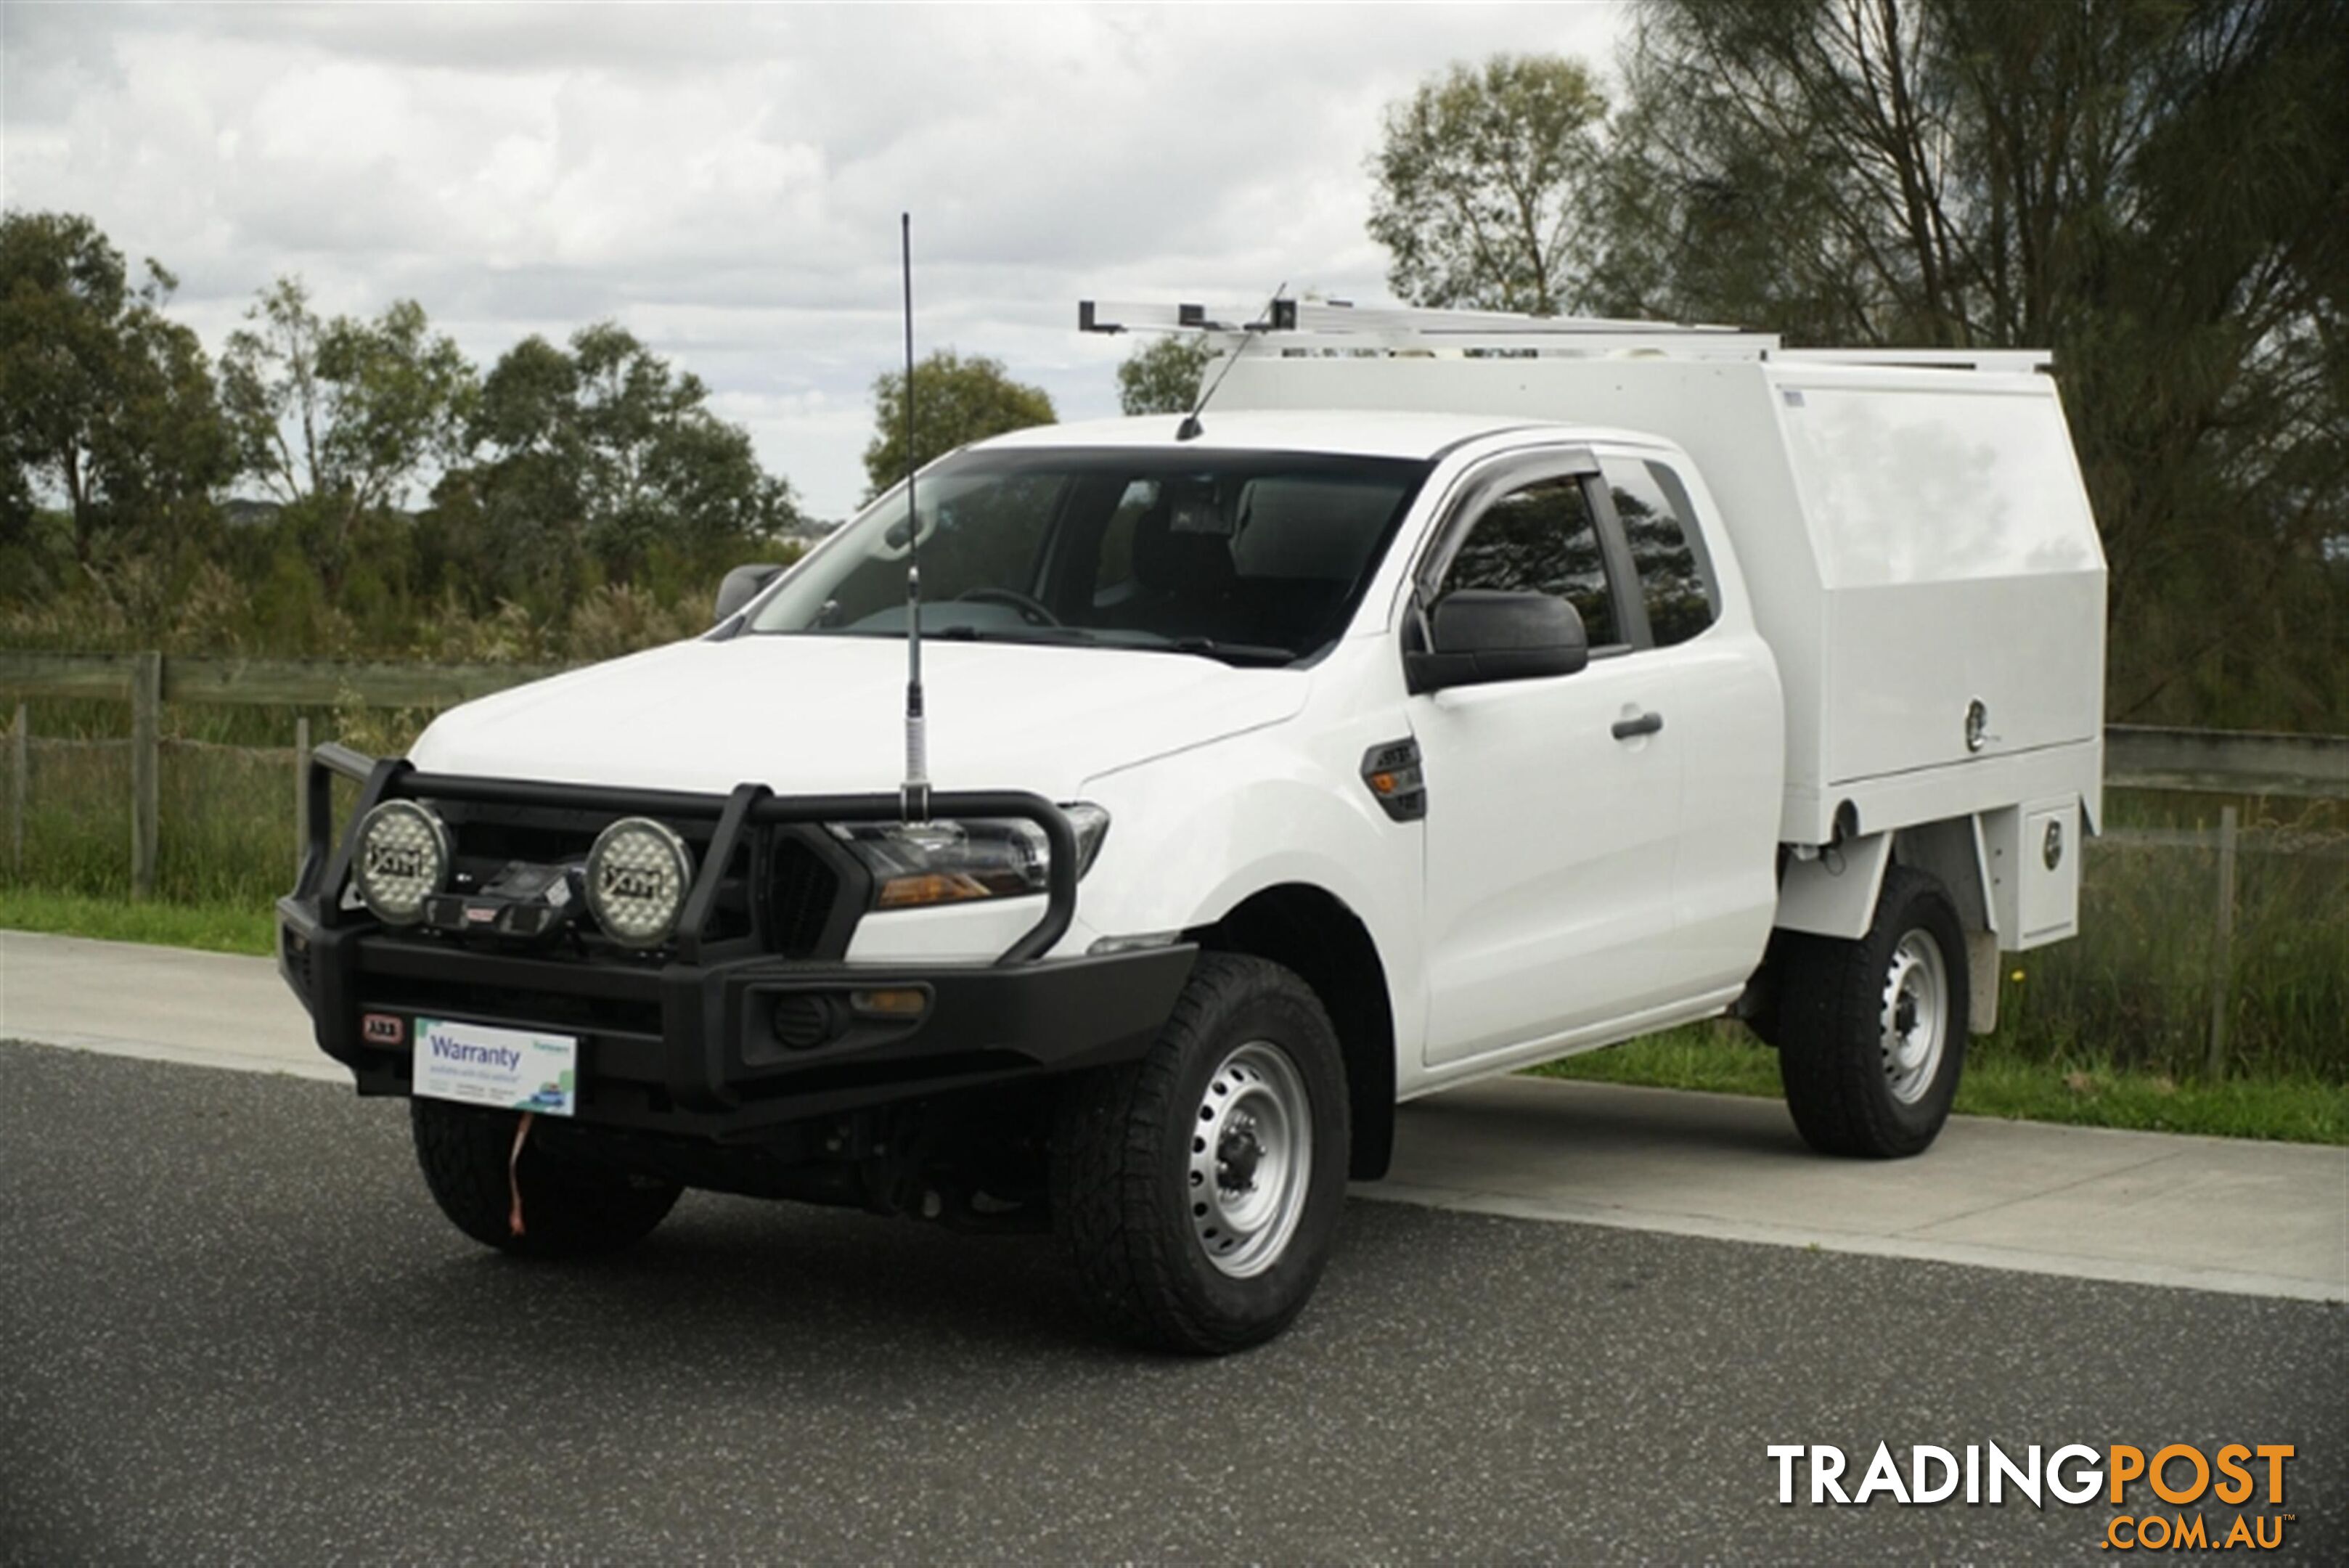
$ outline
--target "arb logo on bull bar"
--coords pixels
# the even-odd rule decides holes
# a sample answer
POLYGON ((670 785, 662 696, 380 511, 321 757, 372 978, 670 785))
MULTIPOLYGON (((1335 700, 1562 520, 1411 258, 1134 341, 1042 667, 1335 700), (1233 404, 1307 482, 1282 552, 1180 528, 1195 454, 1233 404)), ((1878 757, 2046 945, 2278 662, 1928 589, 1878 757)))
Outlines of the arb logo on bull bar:
POLYGON ((1934 1506, 1961 1500, 1968 1506, 2002 1505, 2013 1495, 2044 1510, 2049 1501, 2078 1507, 2104 1500, 2117 1511, 2106 1521, 2101 1545, 2104 1549, 2272 1550, 2282 1545, 2292 1513, 2275 1511, 2284 1501, 2284 1468, 2296 1452, 2294 1445, 2228 1443, 2209 1453, 2193 1444, 2173 1443, 2147 1451, 2138 1446, 2068 1444, 2045 1451, 2036 1443, 2013 1456, 1993 1441, 1954 1449, 1932 1444, 1909 1444, 1906 1473, 1895 1459, 1891 1445, 1879 1443, 1857 1485, 1846 1491, 1847 1455, 1829 1445, 1769 1444, 1765 1453, 1776 1463, 1778 1503, 1795 1504, 1798 1469, 1806 1469, 1810 1505, 1867 1505, 1881 1495, 1899 1506, 1934 1506), (2131 1490, 2140 1481, 2168 1513, 2131 1490))
POLYGON ((406 1021, 398 1015, 371 1012, 363 1015, 361 1022, 361 1036, 370 1044, 396 1046, 403 1043, 406 1036, 406 1021))

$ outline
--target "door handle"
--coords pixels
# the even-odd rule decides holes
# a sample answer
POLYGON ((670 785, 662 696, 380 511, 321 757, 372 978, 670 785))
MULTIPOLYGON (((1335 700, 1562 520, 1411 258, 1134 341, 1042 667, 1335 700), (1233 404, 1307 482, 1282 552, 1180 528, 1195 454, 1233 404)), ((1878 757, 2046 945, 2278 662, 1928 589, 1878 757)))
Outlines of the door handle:
POLYGON ((1611 733, 1616 740, 1622 741, 1660 732, 1664 724, 1661 712, 1648 711, 1635 718, 1619 720, 1611 724, 1611 733))

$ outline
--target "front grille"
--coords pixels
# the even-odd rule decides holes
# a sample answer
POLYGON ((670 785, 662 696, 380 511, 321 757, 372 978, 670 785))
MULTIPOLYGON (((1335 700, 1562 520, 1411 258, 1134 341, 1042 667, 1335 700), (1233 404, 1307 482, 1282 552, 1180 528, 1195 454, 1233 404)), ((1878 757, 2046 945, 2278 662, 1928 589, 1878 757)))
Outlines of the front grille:
POLYGON ((788 957, 813 956, 823 945, 842 890, 842 877, 819 852, 797 834, 779 834, 772 857, 770 916, 775 950, 788 957))
MULTIPOLYGON (((751 830, 722 872, 704 937, 720 941, 748 938, 760 924, 770 950, 791 958, 839 958, 844 950, 855 912, 865 894, 854 862, 814 825, 791 825, 751 830), (757 887, 762 868, 767 885, 762 896, 757 887)), ((599 832, 614 819, 609 814, 522 805, 439 803, 454 837, 461 893, 487 884, 513 861, 534 866, 580 866, 599 832)), ((697 858, 697 876, 706 867, 713 823, 681 819, 669 825, 684 836, 697 858)), ((604 940, 590 919, 581 929, 588 943, 600 950, 604 940)))
MULTIPOLYGON (((441 802, 438 807, 452 832, 460 859, 492 867, 513 860, 536 866, 583 863, 596 836, 612 818, 604 815, 441 802)), ((706 845, 707 829, 694 841, 697 853, 706 845)))

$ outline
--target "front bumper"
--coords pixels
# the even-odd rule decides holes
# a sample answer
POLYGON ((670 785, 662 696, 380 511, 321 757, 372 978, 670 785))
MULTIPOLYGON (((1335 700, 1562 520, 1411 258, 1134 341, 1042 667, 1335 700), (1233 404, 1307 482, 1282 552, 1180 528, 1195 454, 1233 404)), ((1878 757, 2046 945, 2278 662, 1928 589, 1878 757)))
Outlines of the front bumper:
POLYGON ((280 970, 312 1014, 320 1049, 352 1071, 361 1094, 404 1095, 410 1091, 415 1021, 421 1017, 564 1033, 581 1040, 575 1109, 579 1123, 732 1140, 809 1118, 1139 1057, 1162 1030, 1196 955, 1189 945, 1054 961, 1039 956, 1065 932, 1074 905, 1074 842, 1060 812, 1036 796, 938 795, 938 815, 1022 815, 1040 822, 1052 843, 1051 885, 1040 922, 997 962, 857 963, 780 957, 751 938, 704 940, 716 883, 733 857, 730 839, 769 824, 883 815, 895 808, 889 795, 783 800, 749 785, 729 796, 664 796, 429 775, 323 747, 311 774, 311 846, 296 891, 278 903, 280 970), (352 826, 376 801, 396 795, 462 800, 542 798, 561 810, 708 816, 713 843, 672 950, 657 961, 563 950, 521 951, 384 927, 341 899, 353 850, 350 833, 329 850, 330 780, 335 772, 362 782, 352 826), (850 991, 918 990, 926 1001, 917 1017, 854 1020, 814 1046, 784 1044, 776 1012, 819 1007, 841 1020, 850 991))

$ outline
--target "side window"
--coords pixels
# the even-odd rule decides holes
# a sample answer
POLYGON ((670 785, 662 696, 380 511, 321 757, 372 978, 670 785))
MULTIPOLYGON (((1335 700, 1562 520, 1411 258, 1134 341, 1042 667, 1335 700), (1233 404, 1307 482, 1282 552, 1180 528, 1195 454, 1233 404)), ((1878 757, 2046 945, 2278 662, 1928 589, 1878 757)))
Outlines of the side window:
POLYGON ((1610 456, 1601 465, 1640 587, 1654 646, 1669 647, 1695 637, 1711 626, 1720 611, 1719 593, 1685 488, 1671 469, 1661 463, 1610 456))
POLYGON ((1448 566, 1444 591, 1471 588, 1543 592, 1568 599, 1581 615, 1588 644, 1594 650, 1623 642, 1610 593, 1596 516, 1580 478, 1562 476, 1528 483, 1498 498, 1478 517, 1448 566))

